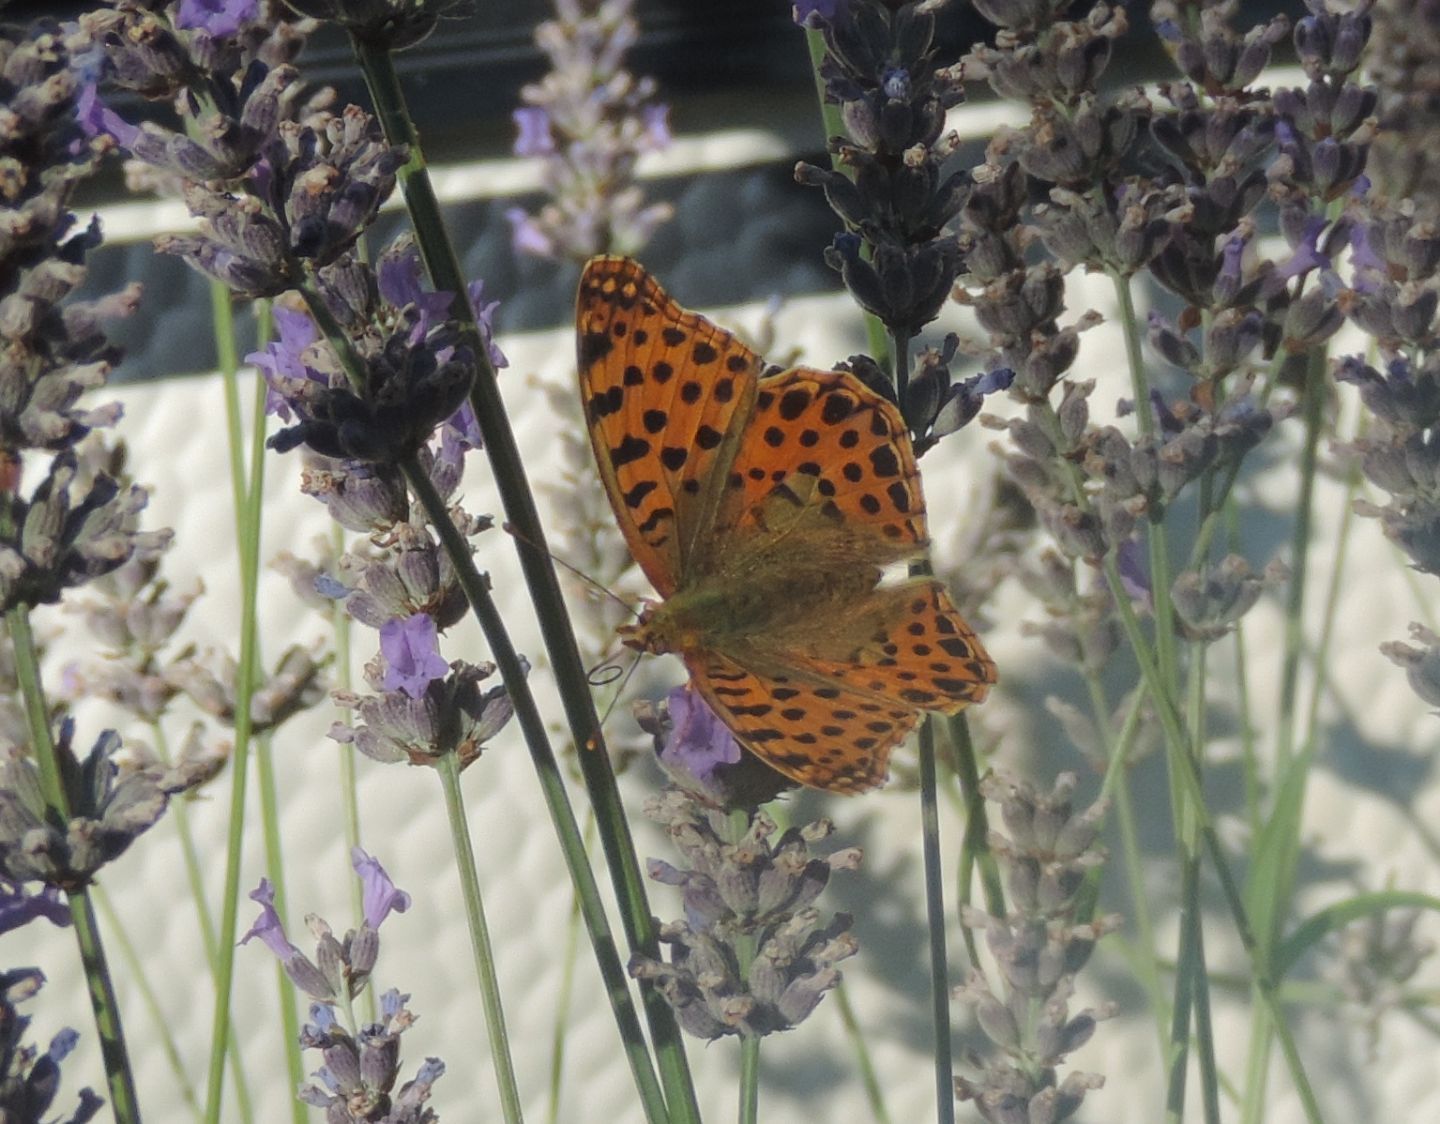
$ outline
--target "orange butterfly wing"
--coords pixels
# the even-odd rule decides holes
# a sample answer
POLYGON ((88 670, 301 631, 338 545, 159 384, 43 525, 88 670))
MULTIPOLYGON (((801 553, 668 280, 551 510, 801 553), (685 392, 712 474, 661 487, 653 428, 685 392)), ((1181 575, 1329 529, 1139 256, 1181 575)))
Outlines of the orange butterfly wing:
POLYGON ((895 406, 848 373, 798 369, 764 375, 764 360, 734 337, 672 301, 642 267, 627 258, 601 257, 587 264, 578 296, 579 366, 583 404, 602 479, 632 554, 664 600, 631 639, 651 651, 678 651, 706 700, 749 750, 795 781, 832 791, 857 792, 883 783, 891 751, 917 723, 921 708, 953 713, 983 698, 996 677, 994 666, 939 584, 925 578, 880 585, 884 566, 923 556, 927 545, 924 504, 909 436, 895 406))
POLYGON ((583 407, 599 469, 624 537, 637 563, 662 598, 675 592, 693 556, 697 538, 709 533, 718 496, 701 494, 734 457, 742 421, 752 411, 758 377, 764 363, 756 353, 704 318, 680 308, 636 261, 618 257, 597 257, 586 266, 577 297, 578 363, 583 407))

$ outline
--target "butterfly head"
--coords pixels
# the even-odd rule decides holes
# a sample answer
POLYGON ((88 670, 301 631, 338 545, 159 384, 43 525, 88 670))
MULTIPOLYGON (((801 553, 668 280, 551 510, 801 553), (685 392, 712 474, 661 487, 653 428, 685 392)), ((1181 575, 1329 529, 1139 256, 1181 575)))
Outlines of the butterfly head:
POLYGON ((697 645, 699 641, 692 630, 680 625, 666 603, 643 601, 639 615, 635 622, 619 626, 617 634, 624 645, 642 653, 659 654, 684 651, 697 645))

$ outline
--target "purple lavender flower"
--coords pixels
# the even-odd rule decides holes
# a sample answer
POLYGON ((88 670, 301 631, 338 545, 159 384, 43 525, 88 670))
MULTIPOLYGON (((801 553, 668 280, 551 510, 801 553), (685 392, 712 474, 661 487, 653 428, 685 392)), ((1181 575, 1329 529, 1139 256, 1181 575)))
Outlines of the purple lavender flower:
POLYGON ((273 885, 268 878, 262 878, 258 886, 248 896, 261 906, 261 912, 254 923, 238 943, 244 944, 257 937, 279 959, 286 974, 298 988, 321 1002, 332 1002, 341 994, 345 984, 340 957, 322 958, 322 963, 330 963, 335 970, 333 979, 320 969, 300 949, 290 942, 281 919, 274 906, 275 894, 273 885))
POLYGON ((193 29, 201 31, 213 38, 224 38, 233 36, 242 28, 254 22, 258 14, 258 0, 181 0, 175 18, 175 27, 183 29, 193 29))
POLYGON ((416 613, 407 618, 393 618, 380 629, 381 652, 386 662, 386 671, 382 684, 385 690, 400 690, 414 699, 421 698, 430 682, 443 678, 450 668, 439 652, 435 621, 426 613, 416 613))
POLYGON ((398 889, 378 861, 358 846, 352 849, 351 857, 353 868, 362 881, 363 914, 366 925, 377 930, 392 910, 396 912, 406 912, 411 906, 411 896, 398 889))
POLYGON ((243 360, 257 367, 267 382, 266 413, 276 415, 288 423, 294 417, 289 397, 283 389, 293 380, 311 379, 328 383, 321 374, 308 366, 303 357, 304 353, 319 337, 319 332, 307 313, 276 303, 272 314, 277 336, 258 351, 247 354, 243 360))
POLYGON ((69 925, 71 919, 70 910, 61 898, 59 888, 46 885, 37 894, 26 893, 22 885, 0 876, 0 934, 16 929, 41 916, 61 927, 69 925))
POLYGON ((808 28, 818 27, 822 21, 826 23, 833 22, 846 0, 797 0, 792 6, 792 16, 796 24, 808 28))
POLYGON ((138 126, 131 125, 106 105, 100 95, 96 84, 92 82, 83 86, 76 104, 77 119, 87 136, 110 136, 123 148, 130 149, 142 132, 138 126))
POLYGON ((267 948, 283 962, 295 957, 305 955, 288 939, 283 922, 275 908, 275 889, 269 878, 262 878, 258 886, 247 895, 261 906, 261 913, 238 943, 245 944, 257 936, 267 948))
POLYGON ((688 684, 670 690, 666 701, 672 725, 671 731, 660 754, 660 760, 668 769, 692 777, 703 786, 708 786, 713 782, 716 769, 721 765, 734 765, 742 759, 742 749, 730 730, 694 688, 688 684))
POLYGON ((518 132, 512 148, 515 155, 521 157, 534 157, 552 155, 556 150, 549 112, 542 107, 528 106, 515 109, 511 115, 518 132))

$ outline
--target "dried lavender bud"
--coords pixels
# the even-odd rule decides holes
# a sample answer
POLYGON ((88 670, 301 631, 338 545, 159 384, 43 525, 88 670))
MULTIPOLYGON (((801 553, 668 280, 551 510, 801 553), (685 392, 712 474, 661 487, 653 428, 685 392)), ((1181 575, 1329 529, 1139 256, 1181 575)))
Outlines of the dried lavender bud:
POLYGON ((428 680, 418 697, 405 690, 385 686, 385 670, 374 660, 365 669, 366 681, 376 694, 366 696, 351 692, 331 693, 337 704, 356 711, 363 725, 334 724, 329 735, 341 744, 352 744, 369 758, 386 763, 405 762, 416 765, 434 765, 439 754, 454 752, 463 768, 479 757, 484 745, 507 724, 514 710, 503 685, 484 690, 479 685, 494 672, 493 665, 477 666, 454 660, 446 676, 428 680))
POLYGON ((1279 586, 1288 576, 1288 570, 1279 562, 1272 562, 1262 575, 1255 575, 1244 558, 1231 554, 1221 560, 1217 566, 1203 566, 1196 570, 1183 571, 1177 576, 1171 588, 1172 603, 1190 638, 1204 642, 1212 642, 1228 634, 1243 615, 1252 608, 1266 588, 1279 586))
POLYGON ((66 786, 71 818, 59 826, 45 800, 37 767, 32 759, 14 746, 0 757, 0 875, 15 882, 39 881, 67 890, 87 886, 101 867, 119 856, 164 813, 169 797, 198 783, 195 776, 157 766, 121 769, 114 760, 122 745, 114 731, 103 731, 82 762, 73 749, 74 721, 67 718, 60 723, 55 748, 66 786))
POLYGON ((413 46, 427 38, 441 18, 460 18, 469 14, 474 6, 474 0, 285 0, 296 10, 307 16, 336 23, 361 42, 394 51, 413 46))
MULTIPOLYGON (((375 269, 349 258, 322 275, 322 291, 332 315, 346 328, 353 360, 364 368, 359 389, 349 383, 350 373, 310 321, 292 312, 279 319, 280 339, 248 357, 263 369, 274 393, 267 408, 295 424, 273 435, 268 444, 282 452, 304 444, 324 456, 341 461, 392 463, 418 454, 439 426, 439 454, 421 457, 443 497, 458 485, 464 453, 481 445, 477 419, 465 399, 475 373, 470 326, 449 315, 453 296, 421 289, 419 254, 407 239, 383 253, 375 269)), ((484 302, 482 282, 468 285, 468 295, 491 367, 504 367, 508 361, 492 340, 490 325, 498 302, 484 302)), ((381 490, 368 496, 376 510, 347 510, 346 519, 367 522, 387 512, 404 510, 399 493, 387 495, 384 487, 395 478, 376 475, 381 490)))
MULTIPOLYGON (((325 685, 321 674, 322 664, 315 653, 295 644, 283 652, 274 672, 254 686, 250 706, 252 730, 258 732, 273 730, 291 717, 318 704, 324 697, 325 685)), ((234 658, 222 653, 214 655, 204 663, 193 657, 185 657, 169 665, 163 673, 169 683, 185 693, 203 710, 228 725, 233 725, 236 717, 236 682, 238 670, 234 658)))
POLYGON ((156 552, 166 548, 172 533, 137 531, 138 517, 148 501, 146 493, 135 486, 123 491, 119 482, 101 473, 87 479, 74 453, 68 450, 52 459, 45 477, 28 501, 13 497, 9 506, 14 529, 0 540, 0 606, 7 610, 17 605, 33 605, 56 602, 66 588, 81 585, 121 566, 138 551, 156 552))
MULTIPOLYGON (((52 1038, 45 1053, 23 1041, 31 1022, 30 1016, 20 1014, 18 1005, 31 999, 39 992, 45 981, 43 974, 37 968, 0 972, 0 1041, 3 1064, 0 1068, 0 1118, 18 1121, 49 1119, 61 1081, 60 1064, 75 1048, 80 1036, 72 1029, 62 1030, 52 1038)), ((80 1090, 78 1105, 64 1124, 82 1124, 95 1118, 105 1101, 87 1087, 80 1090)))
POLYGON ((391 529, 390 548, 383 556, 364 558, 349 556, 341 563, 352 591, 345 600, 346 611, 355 619, 373 628, 379 628, 394 618, 419 613, 425 614, 441 629, 449 628, 464 618, 469 607, 455 575, 453 564, 425 527, 409 523, 397 523, 391 529))
POLYGON ((956 1096, 974 1102, 985 1120, 1030 1124, 1037 1120, 1064 1120, 1077 1111, 1086 1091, 1103 1083, 1096 1075, 1072 1073, 1060 1082, 1058 1070, 1068 1054, 1090 1039, 1098 1022, 1114 1014, 1114 1004, 1070 1014, 1075 974, 1084 966, 1098 938, 1118 926, 1117 918, 1079 924, 1077 896, 1088 870, 1104 861, 1094 842, 1105 810, 1101 803, 1076 816, 1072 801, 1077 778, 1063 773, 1049 794, 1038 794, 1027 785, 991 775, 982 782, 982 794, 1001 803, 1000 817, 1009 835, 993 832, 991 843, 1011 891, 1011 913, 997 918, 971 908, 961 912, 964 925, 982 931, 1001 973, 1001 984, 995 987, 977 971, 953 994, 974 1010, 980 1026, 997 1050, 974 1077, 956 1078, 956 1096))
POLYGON ((857 951, 848 916, 841 914, 824 924, 813 904, 835 870, 854 869, 861 859, 857 848, 840 851, 823 858, 812 856, 808 848, 834 830, 827 821, 787 830, 771 845, 775 824, 762 812, 749 812, 747 830, 737 838, 726 813, 702 804, 673 787, 647 803, 646 813, 663 824, 690 866, 683 870, 654 859, 649 865, 652 878, 683 888, 687 921, 662 925, 659 939, 672 947, 668 963, 637 955, 630 962, 630 975, 655 982, 687 1032, 709 1040, 726 1035, 762 1036, 793 1027, 803 1020, 841 977, 834 964, 857 951))
POLYGON ((1405 669, 1408 681, 1411 687, 1421 699, 1431 706, 1440 707, 1440 636, 1422 625, 1413 623, 1410 627, 1411 639, 1424 646, 1417 647, 1399 642, 1389 642, 1382 644, 1380 650, 1393 662, 1405 669))
POLYGON ((634 77, 622 67, 624 56, 639 36, 631 0, 615 0, 598 6, 575 0, 556 0, 557 18, 537 26, 534 39, 550 60, 551 68, 539 83, 524 86, 520 94, 526 106, 513 112, 518 133, 513 152, 543 161, 545 186, 551 198, 534 216, 517 207, 507 211, 517 252, 551 258, 563 256, 582 263, 595 253, 636 253, 673 211, 669 203, 647 204, 635 177, 636 162, 645 153, 663 150, 670 144, 666 106, 657 101, 654 80, 634 77))
POLYGON ((1346 999, 1358 1007, 1370 1035, 1372 1047, 1377 1043, 1382 1017, 1408 1003, 1408 988, 1421 966, 1435 953, 1435 942, 1417 937, 1416 928, 1423 914, 1418 910, 1394 910, 1383 914, 1373 914, 1349 924, 1341 931, 1339 956, 1328 975, 1337 981, 1346 999))

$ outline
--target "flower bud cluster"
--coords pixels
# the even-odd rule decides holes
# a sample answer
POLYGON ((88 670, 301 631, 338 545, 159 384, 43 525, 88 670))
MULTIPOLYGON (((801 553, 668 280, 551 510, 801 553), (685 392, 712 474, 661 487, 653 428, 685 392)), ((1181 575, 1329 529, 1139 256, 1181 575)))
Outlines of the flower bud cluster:
POLYGON ((1409 199, 1433 218, 1440 214, 1440 0, 1379 0, 1371 10, 1373 31, 1364 64, 1378 92, 1378 126, 1366 170, 1380 193, 1391 200, 1409 199))
POLYGON ((7 107, 0 124, 0 162, 6 169, 6 187, 0 207, 0 387, 0 610, 57 601, 65 590, 116 569, 137 551, 155 552, 169 533, 140 532, 138 517, 148 498, 140 488, 128 488, 76 448, 90 430, 111 425, 120 417, 117 405, 80 406, 81 395, 102 385, 118 355, 100 329, 104 321, 132 313, 138 300, 138 285, 91 302, 70 299, 85 279, 84 257, 100 242, 98 224, 78 228, 68 205, 72 192, 113 146, 108 140, 86 137, 75 117, 81 92, 64 39, 56 27, 42 20, 23 39, 0 35, 0 102, 7 107), (24 470, 41 473, 27 499, 20 490, 24 470))
POLYGON ((18 1011, 18 1005, 35 997, 46 982, 43 974, 37 967, 0 972, 0 1076, 0 1119, 19 1121, 55 1120, 59 1124, 82 1124, 95 1119, 105 1102, 88 1087, 80 1089, 78 1106, 63 1121, 51 1114, 61 1083, 60 1063, 73 1051, 79 1040, 78 1032, 68 1028, 54 1035, 45 1053, 24 1041, 32 1020, 18 1011))
POLYGON ((660 940, 671 947, 668 962, 636 954, 628 966, 633 977, 654 982, 687 1032, 710 1041, 726 1035, 761 1036, 791 1028, 806 1018, 841 977, 836 964, 857 951, 847 914, 824 919, 814 904, 835 870, 854 870, 860 862, 860 850, 851 847, 819 858, 809 848, 833 832, 828 820, 788 830, 772 841, 777 825, 761 811, 746 812, 743 832, 735 829, 727 813, 705 805, 671 787, 647 803, 646 814, 663 825, 688 864, 682 869, 656 859, 648 865, 652 878, 682 889, 686 917, 661 926, 660 940))
POLYGON ((981 792, 999 806, 1006 833, 992 832, 991 845, 1004 873, 1012 909, 1005 917, 994 917, 974 908, 964 910, 961 923, 983 934, 998 971, 994 985, 977 969, 955 992, 956 999, 973 1010, 980 1027, 997 1050, 988 1061, 975 1060, 977 1075, 955 1079, 958 1098, 973 1102, 984 1120, 997 1124, 1051 1124, 1074 1117, 1087 1091, 1104 1083, 1098 1075, 1073 1072, 1061 1080, 1058 1072, 1068 1055, 1091 1038, 1098 1022, 1113 1015, 1113 1005, 1070 1013, 1075 980, 1100 938, 1118 927, 1118 918, 1081 921, 1079 899, 1089 871, 1103 862, 1103 853, 1095 842, 1105 810, 1101 802, 1078 814, 1071 803, 1077 781, 1073 774, 1061 774, 1050 793, 1038 794, 1025 783, 991 776, 982 781, 981 792))
POLYGON ((14 745, 0 754, 0 876, 16 883, 36 881, 68 891, 87 886, 101 867, 121 855, 138 837, 160 819, 171 796, 185 792, 214 774, 204 759, 185 758, 172 768, 156 762, 121 765, 117 760, 122 741, 113 730, 102 733, 82 760, 73 746, 75 724, 67 718, 59 724, 54 744, 70 816, 58 823, 47 800, 38 765, 29 753, 14 745))
MULTIPOLYGON (((895 340, 907 341, 938 314, 961 267, 960 243, 946 229, 964 204, 970 189, 969 174, 943 167, 958 145, 956 134, 944 131, 946 112, 963 100, 959 66, 942 66, 934 48, 935 24, 943 4, 855 0, 839 5, 797 4, 796 17, 824 35, 825 57, 820 70, 826 103, 837 105, 848 136, 830 138, 829 147, 841 171, 800 163, 795 172, 800 183, 820 187, 850 233, 839 236, 825 256, 859 304, 882 322, 895 340)), ((924 433, 933 419, 907 416, 913 430, 924 433)))
POLYGON ((321 1052, 323 1064, 297 1092, 301 1102, 324 1109, 329 1124, 431 1124, 439 1118, 426 1106, 434 1082, 444 1073, 444 1064, 430 1057, 419 1068, 415 1077, 396 1090, 401 1068, 401 1035, 414 1024, 416 1016, 405 1007, 408 997, 392 988, 380 997, 380 1021, 359 1027, 342 1023, 353 1009, 352 1000, 367 988, 380 951, 380 928, 391 912, 405 912, 411 906, 410 896, 396 887, 378 861, 357 847, 352 852, 352 864, 362 883, 362 922, 339 939, 328 924, 314 914, 305 919, 317 943, 313 958, 292 943, 275 908, 275 891, 267 878, 249 896, 261 906, 260 915, 240 943, 257 938, 280 960, 283 969, 294 985, 313 999, 309 1022, 301 1029, 300 1046, 321 1052))
POLYGON ((557 18, 539 24, 534 39, 552 65, 543 79, 520 90, 524 107, 513 112, 517 131, 514 154, 541 159, 547 200, 535 215, 517 206, 506 211, 517 252, 548 258, 567 258, 580 264, 596 253, 636 253, 674 212, 668 203, 647 203, 634 173, 640 156, 669 147, 668 108, 657 100, 654 79, 632 75, 623 66, 624 57, 639 35, 631 0, 586 3, 581 0, 556 0, 557 18))

